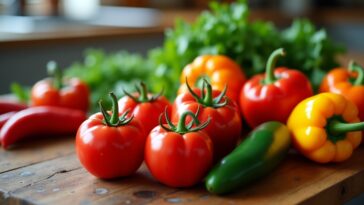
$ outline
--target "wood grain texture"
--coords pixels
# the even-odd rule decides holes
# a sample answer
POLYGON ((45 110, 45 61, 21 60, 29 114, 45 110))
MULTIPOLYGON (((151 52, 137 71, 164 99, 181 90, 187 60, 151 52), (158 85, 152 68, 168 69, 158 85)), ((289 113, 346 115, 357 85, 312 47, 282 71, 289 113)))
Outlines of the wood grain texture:
MULTIPOLYGON (((278 169, 268 176, 253 184, 235 193, 224 196, 218 196, 210 194, 204 189, 203 184, 187 189, 173 189, 160 184, 152 177, 144 164, 136 174, 130 177, 113 180, 101 180, 94 177, 81 167, 73 150, 73 143, 64 138, 64 142, 56 142, 63 145, 65 150, 70 150, 67 154, 56 155, 47 160, 41 157, 29 166, 24 166, 7 171, 0 174, 0 204, 80 204, 84 205, 93 204, 180 204, 184 203, 193 204, 313 204, 340 204, 359 194, 364 192, 364 147, 360 147, 349 161, 339 164, 319 165, 305 159, 294 152, 290 153, 278 169)), ((39 148, 30 152, 25 152, 29 160, 34 156, 39 156, 41 152, 48 152, 39 148)), ((24 149, 17 149, 12 151, 13 156, 22 153, 24 149)), ((0 152, 2 159, 11 159, 4 156, 4 152, 0 152)))
POLYGON ((5 151, 4 149, 0 148, 0 174, 20 167, 26 166, 47 160, 63 156, 74 152, 74 139, 73 135, 68 137, 62 137, 46 139, 29 139, 25 142, 19 143, 17 146, 5 151))

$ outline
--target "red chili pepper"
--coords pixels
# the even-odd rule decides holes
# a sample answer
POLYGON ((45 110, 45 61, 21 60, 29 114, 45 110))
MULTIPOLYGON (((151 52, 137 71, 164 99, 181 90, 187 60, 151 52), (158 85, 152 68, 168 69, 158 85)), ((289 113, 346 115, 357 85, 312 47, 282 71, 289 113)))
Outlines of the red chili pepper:
POLYGON ((22 139, 41 135, 60 135, 76 133, 79 126, 86 118, 85 112, 77 110, 65 108, 46 106, 41 106, 37 107, 32 107, 18 112, 7 121, 4 125, 0 132, 0 140, 3 148, 7 149, 9 146, 22 139))
POLYGON ((15 111, 19 111, 27 108, 28 107, 27 105, 15 102, 7 101, 0 101, 0 114, 9 113, 7 112, 15 111))
MULTIPOLYGON (((226 87, 222 92, 212 89, 212 86, 204 78, 202 88, 193 90, 190 88, 188 83, 186 83, 189 92, 179 94, 173 104, 172 113, 172 118, 173 122, 177 122, 181 117, 184 112, 188 110, 195 113, 199 110, 198 115, 198 120, 205 121, 209 118, 211 118, 211 122, 209 124, 204 130, 212 140, 214 147, 214 160, 215 162, 231 152, 236 146, 241 136, 242 128, 242 123, 236 102, 229 99, 226 95, 226 87)), ((189 122, 190 118, 187 121, 189 122)))
POLYGON ((49 74, 54 76, 54 78, 49 78, 42 80, 38 82, 32 87, 31 94, 31 102, 32 106, 52 106, 63 107, 81 110, 82 111, 87 112, 89 105, 89 90, 87 85, 79 79, 77 78, 63 79, 61 70, 57 67, 55 63, 51 61, 48 65, 48 70, 49 74))
POLYGON ((266 73, 253 76, 242 88, 240 98, 240 107, 247 123, 253 128, 267 121, 279 121, 285 124, 294 107, 302 100, 312 95, 313 93, 310 83, 306 76, 297 70, 288 69, 283 67, 278 68, 274 70, 275 63, 279 56, 284 56, 284 51, 282 48, 274 51, 269 58, 266 67, 266 73))
POLYGON ((14 115, 18 112, 16 111, 11 111, 13 112, 8 112, 0 115, 0 131, 1 129, 6 122, 14 115))
POLYGON ((158 121, 160 114, 165 110, 166 106, 169 112, 171 108, 171 104, 162 94, 163 90, 159 94, 155 95, 148 93, 147 88, 145 84, 141 82, 139 86, 136 86, 137 93, 130 94, 124 90, 125 96, 119 100, 118 104, 119 106, 119 113, 123 113, 129 110, 128 117, 134 116, 140 123, 141 121, 147 136, 151 130, 158 125, 158 121))
POLYGON ((113 93, 110 93, 113 105, 111 115, 107 112, 104 109, 100 102, 99 102, 101 113, 100 112, 93 115, 81 125, 76 137, 76 149, 78 157, 82 165, 92 174, 97 177, 106 179, 131 175, 139 168, 143 161, 146 136, 141 123, 132 117, 127 117, 128 112, 120 113, 119 115, 117 99, 113 93))
POLYGON ((172 187, 187 187, 192 186, 201 181, 211 166, 213 161, 213 147, 212 142, 208 135, 202 130, 208 125, 210 118, 201 124, 194 113, 186 110, 181 116, 176 126, 171 123, 168 118, 167 113, 165 113, 167 125, 163 125, 160 119, 160 126, 155 127, 149 134, 145 147, 145 161, 151 173, 156 179, 162 183, 172 187), (188 116, 192 117, 192 121, 186 125, 186 117, 188 116), (198 124, 197 127, 193 127, 193 123, 198 124))

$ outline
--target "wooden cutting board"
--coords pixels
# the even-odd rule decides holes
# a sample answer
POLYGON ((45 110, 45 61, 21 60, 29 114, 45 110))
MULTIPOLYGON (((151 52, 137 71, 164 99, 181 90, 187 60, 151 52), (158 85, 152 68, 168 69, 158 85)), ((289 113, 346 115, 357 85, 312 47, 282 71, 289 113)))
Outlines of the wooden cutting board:
POLYGON ((81 167, 74 150, 74 140, 71 136, 66 138, 41 139, 24 142, 14 149, 7 151, 0 149, 0 204, 78 204, 82 205, 97 204, 207 204, 311 204, 340 204, 350 199, 364 191, 364 146, 360 147, 349 161, 339 164, 320 165, 307 160, 294 152, 290 153, 277 170, 254 184, 233 194, 222 196, 213 195, 208 193, 201 184, 195 187, 186 189, 175 189, 164 186, 155 181, 144 164, 136 174, 130 177, 113 180, 101 180, 94 177, 81 167))

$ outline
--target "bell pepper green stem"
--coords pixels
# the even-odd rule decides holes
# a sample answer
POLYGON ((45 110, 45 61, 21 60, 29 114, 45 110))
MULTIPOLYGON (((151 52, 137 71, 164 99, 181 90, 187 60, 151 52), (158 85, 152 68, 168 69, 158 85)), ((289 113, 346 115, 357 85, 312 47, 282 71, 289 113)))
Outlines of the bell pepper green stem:
POLYGON ((333 134, 340 134, 349 132, 358 131, 364 130, 364 122, 352 123, 345 123, 338 120, 333 120, 329 122, 328 127, 328 131, 333 134))
POLYGON ((53 77, 54 81, 54 87, 57 89, 61 89, 63 85, 62 83, 63 75, 61 69, 59 69, 56 62, 54 61, 49 61, 47 64, 47 71, 49 76, 53 77))
POLYGON ((349 63, 349 67, 348 67, 350 72, 357 72, 358 75, 353 83, 354 86, 360 85, 364 85, 364 71, 363 67, 362 67, 353 61, 350 61, 349 63))
POLYGON ((284 56, 285 54, 285 53, 283 48, 280 48, 274 51, 273 52, 268 59, 266 66, 266 70, 264 83, 266 84, 270 84, 274 83, 277 79, 274 74, 274 69, 277 61, 280 56, 284 56))

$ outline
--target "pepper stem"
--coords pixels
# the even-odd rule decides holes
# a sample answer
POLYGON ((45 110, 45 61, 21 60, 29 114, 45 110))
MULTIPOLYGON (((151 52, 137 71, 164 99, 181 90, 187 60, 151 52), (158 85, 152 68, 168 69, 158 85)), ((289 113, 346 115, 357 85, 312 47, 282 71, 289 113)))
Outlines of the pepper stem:
POLYGON ((99 102, 100 110, 102 114, 104 117, 104 122, 107 126, 112 127, 116 127, 128 124, 133 118, 133 116, 132 116, 128 118, 126 117, 129 112, 129 110, 125 112, 119 117, 119 111, 117 98, 113 92, 110 92, 109 95, 112 100, 112 111, 111 115, 107 112, 102 104, 101 99, 99 102))
POLYGON ((358 85, 364 85, 364 71, 363 67, 362 67, 356 63, 352 60, 349 63, 349 67, 348 67, 350 72, 357 72, 358 75, 353 83, 353 85, 357 86, 358 85))
POLYGON ((332 120, 328 125, 328 131, 333 134, 335 135, 336 134, 346 133, 348 132, 359 131, 364 130, 364 122, 352 123, 345 123, 338 120, 332 120))
POLYGON ((269 57, 266 66, 266 70, 264 83, 266 84, 270 84, 274 83, 277 79, 274 74, 274 69, 277 61, 279 57, 284 56, 285 56, 285 52, 283 48, 279 48, 274 51, 273 52, 269 57))
POLYGON ((56 62, 54 61, 49 61, 47 64, 47 72, 49 76, 53 77, 54 81, 54 87, 57 89, 61 89, 63 85, 62 82, 63 75, 61 69, 58 67, 56 62))

